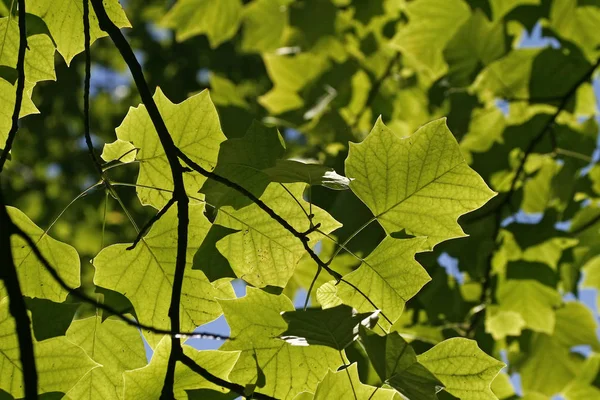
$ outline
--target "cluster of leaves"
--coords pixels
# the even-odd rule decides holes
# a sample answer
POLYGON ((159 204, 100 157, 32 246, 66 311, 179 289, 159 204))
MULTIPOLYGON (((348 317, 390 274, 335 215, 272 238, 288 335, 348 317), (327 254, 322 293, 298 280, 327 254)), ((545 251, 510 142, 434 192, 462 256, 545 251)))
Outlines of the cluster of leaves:
POLYGON ((0 147, 10 159, 2 172, 2 193, 12 207, 2 204, 0 310, 0 398, 30 398, 31 384, 42 397, 85 399, 219 398, 313 399, 548 399, 559 393, 569 400, 600 398, 600 352, 595 311, 579 300, 582 288, 600 288, 600 167, 595 165, 598 109, 592 83, 600 60, 600 1, 592 0, 251 0, 178 0, 169 8, 161 1, 127 0, 124 10, 117 0, 2 0, 0 8, 0 147), (223 314, 231 334, 218 350, 199 350, 181 343, 223 314), (28 372, 26 346, 30 318, 37 383, 28 372), (93 56, 90 105, 73 95, 90 81, 87 56, 93 56), (231 283, 237 278, 249 286, 245 296, 237 298, 231 283), (300 289, 312 306, 295 307, 293 300, 300 289), (532 31, 542 35, 542 45, 527 47, 532 31), (147 362, 144 340, 154 352, 147 362), (13 109, 22 120, 18 134, 13 109), (509 377, 521 376, 515 387, 509 377))

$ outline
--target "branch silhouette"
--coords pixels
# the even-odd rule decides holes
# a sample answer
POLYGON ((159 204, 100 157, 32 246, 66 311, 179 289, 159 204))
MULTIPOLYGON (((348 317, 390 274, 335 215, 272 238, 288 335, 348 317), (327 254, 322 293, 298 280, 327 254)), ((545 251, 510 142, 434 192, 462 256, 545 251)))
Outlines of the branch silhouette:
MULTIPOLYGON (((27 311, 12 253, 10 238, 15 232, 15 226, 8 213, 0 185, 0 247, 5 249, 2 253, 0 260, 3 266, 0 271, 0 275, 7 293, 9 302, 9 311, 15 321, 18 340, 20 361, 22 368, 25 399, 37 399, 38 381, 31 330, 31 323, 27 311)), ((19 43, 16 68, 18 75, 16 87, 15 101, 10 128, 5 146, 0 155, 0 174, 8 157, 18 130, 18 123, 25 86, 25 53, 27 48, 26 19, 26 9, 25 0, 18 0, 18 19, 19 43)))
POLYGON ((0 156, 0 173, 1 173, 8 157, 18 130, 18 122, 24 93, 25 83, 25 71, 24 67, 25 61, 25 53, 28 46, 27 42, 26 25, 26 15, 25 0, 18 0, 18 15, 19 19, 18 23, 19 31, 19 44, 16 67, 18 75, 16 88, 15 103, 12 115, 12 122, 4 148, 0 156))

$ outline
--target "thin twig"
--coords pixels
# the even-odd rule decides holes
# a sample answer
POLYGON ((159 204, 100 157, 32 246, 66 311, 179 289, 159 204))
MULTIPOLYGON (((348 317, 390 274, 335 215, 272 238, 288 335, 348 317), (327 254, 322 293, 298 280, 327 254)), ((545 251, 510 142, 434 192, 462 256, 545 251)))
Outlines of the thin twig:
POLYGON ((139 232, 132 245, 128 246, 125 250, 133 250, 146 233, 151 228, 153 224, 159 220, 170 208, 176 201, 174 197, 170 197, 172 198, 166 203, 164 207, 155 214, 142 228, 139 232))
POLYGON ((84 134, 87 147, 95 168, 99 175, 103 178, 103 170, 99 159, 93 146, 90 133, 90 116, 89 112, 90 104, 90 98, 91 64, 91 59, 90 44, 91 40, 90 35, 89 6, 89 0, 82 0, 83 4, 83 16, 84 38, 85 69, 84 84, 84 94, 83 98, 84 102, 84 134))
POLYGON ((0 246, 3 250, 0 257, 0 262, 3 266, 0 270, 0 279, 2 280, 9 299, 9 311, 15 321, 18 341, 20 359, 23 377, 25 399, 30 400, 37 399, 38 377, 35 362, 32 333, 31 335, 31 322, 28 315, 13 256, 10 238, 15 232, 16 225, 11 220, 6 207, 1 189, 0 187, 0 246))
POLYGON ((19 45, 17 63, 16 67, 18 75, 16 88, 15 103, 12 116, 12 122, 4 148, 0 156, 0 174, 2 171, 5 163, 8 157, 18 130, 18 122, 24 93, 25 83, 25 70, 24 66, 25 62, 25 53, 28 46, 27 42, 26 27, 26 17, 25 0, 18 0, 18 14, 19 18, 18 22, 19 30, 19 45))

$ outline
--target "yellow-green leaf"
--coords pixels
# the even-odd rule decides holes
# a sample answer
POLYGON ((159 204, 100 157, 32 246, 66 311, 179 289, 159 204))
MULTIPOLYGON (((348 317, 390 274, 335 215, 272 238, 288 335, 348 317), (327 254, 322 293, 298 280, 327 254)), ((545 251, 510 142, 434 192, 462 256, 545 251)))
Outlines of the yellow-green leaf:
MULTIPOLYGON (((84 50, 83 11, 83 6, 81 0, 37 0, 30 3, 27 8, 27 12, 31 13, 38 16, 44 20, 57 46, 58 51, 69 65, 73 57, 84 50)), ((103 5, 110 19, 120 28, 130 27, 131 26, 118 0, 104 0, 103 5)), ((93 7, 90 5, 90 34, 92 43, 97 39, 106 36, 106 33, 100 29, 93 7)))
POLYGON ((490 386, 493 381, 505 364, 489 356, 480 349, 475 341, 462 338, 452 338, 439 343, 431 349, 417 357, 418 361, 433 373, 444 385, 446 391, 462 400, 497 400, 496 396, 492 392, 490 386))
POLYGON ((217 1, 207 0, 178 0, 174 6, 162 20, 161 24, 166 27, 175 29, 178 41, 183 41, 198 34, 206 34, 212 47, 214 48, 234 36, 239 26, 242 13, 242 2, 239 0, 221 0, 217 1))
POLYGON ((351 144, 346 164, 346 175, 351 179, 350 188, 370 209, 388 234, 404 230, 414 236, 427 236, 426 244, 431 247, 440 242, 452 238, 466 236, 457 221, 457 217, 483 206, 494 194, 478 174, 469 167, 462 156, 456 140, 447 127, 444 118, 426 124, 409 137, 400 137, 385 126, 380 117, 371 132, 361 144, 351 144))

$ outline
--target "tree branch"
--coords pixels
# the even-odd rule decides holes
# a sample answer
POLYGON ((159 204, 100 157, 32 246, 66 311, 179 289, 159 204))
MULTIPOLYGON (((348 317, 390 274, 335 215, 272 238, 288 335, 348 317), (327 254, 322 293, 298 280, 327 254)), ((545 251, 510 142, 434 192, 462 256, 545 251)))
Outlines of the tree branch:
POLYGON ((25 58, 25 53, 27 48, 26 15, 25 0, 18 0, 18 11, 19 41, 19 45, 17 63, 16 67, 18 75, 16 90, 15 103, 12 116, 12 123, 2 154, 0 154, 0 174, 2 171, 5 163, 8 157, 18 130, 18 122, 24 93, 25 81, 25 72, 24 68, 25 58))
MULTIPOLYGON (((180 302, 185 270, 188 239, 189 217, 189 200, 186 194, 183 178, 183 168, 180 163, 177 152, 177 148, 154 101, 140 65, 135 56, 132 49, 118 27, 111 21, 106 12, 102 0, 92 0, 92 5, 97 16, 100 28, 107 33, 117 48, 130 70, 139 93, 157 133, 170 167, 174 186, 173 197, 177 201, 178 217, 178 230, 177 251, 171 298, 168 314, 171 322, 171 329, 180 331, 180 302)), ((173 398, 173 390, 175 367, 176 362, 183 354, 179 337, 174 337, 168 363, 161 399, 168 399, 173 398)))
POLYGON ((20 360, 22 368, 23 379, 25 395, 25 399, 30 400, 37 399, 38 380, 35 362, 31 324, 27 311, 23 295, 21 291, 17 270, 13 259, 10 236, 15 233, 15 226, 10 217, 6 208, 2 192, 0 187, 0 248, 2 248, 0 259, 2 266, 0 270, 0 278, 3 282, 9 299, 9 311, 15 321, 18 339, 20 360))
POLYGON ((145 224, 139 232, 137 236, 132 244, 125 249, 129 250, 133 250, 146 233, 152 226, 156 222, 165 214, 176 201, 174 197, 172 197, 161 210, 160 210, 145 224))
POLYGON ((85 68, 84 87, 84 94, 83 98, 84 102, 84 134, 87 147, 97 173, 102 177, 104 177, 103 169, 93 146, 90 133, 90 121, 89 110, 90 104, 89 100, 90 94, 91 67, 90 36, 89 7, 89 0, 82 0, 83 4, 83 15, 84 37, 85 68))

